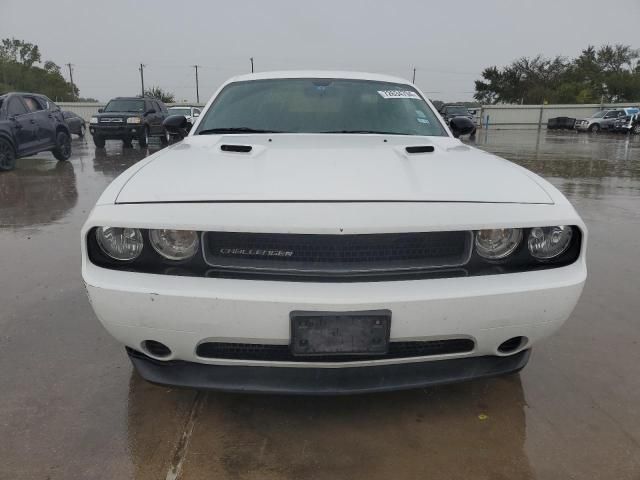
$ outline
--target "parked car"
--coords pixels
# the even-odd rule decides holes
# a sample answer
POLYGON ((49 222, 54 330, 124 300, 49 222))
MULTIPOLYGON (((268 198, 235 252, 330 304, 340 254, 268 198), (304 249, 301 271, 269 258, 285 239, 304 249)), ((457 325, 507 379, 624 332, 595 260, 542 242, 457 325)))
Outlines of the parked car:
POLYGON ((585 119, 577 120, 575 124, 576 131, 587 131, 596 133, 602 130, 611 130, 617 120, 626 116, 637 112, 639 110, 632 108, 617 108, 613 109, 602 110, 585 119))
POLYGON ((569 117, 556 117, 554 118, 549 118, 547 122, 547 129, 551 130, 560 129, 566 129, 573 130, 575 127, 576 119, 569 117))
MULTIPOLYGON (((474 117, 468 110, 464 105, 453 105, 445 104, 440 108, 440 113, 447 125, 451 126, 450 124, 452 119, 461 117, 470 119, 473 123, 474 117)), ((475 126, 471 134, 472 136, 475 135, 476 131, 475 126)))
MULTIPOLYGON (((158 152, 125 171, 104 191, 81 230, 82 272, 91 304, 105 328, 123 344, 140 375, 155 383, 250 392, 289 392, 311 394, 355 393, 410 388, 514 372, 526 366, 532 346, 558 329, 570 315, 582 291, 587 274, 585 256, 587 228, 567 199, 550 183, 522 167, 462 143, 454 137, 422 92, 408 81, 382 75, 336 72, 284 72, 243 75, 224 83, 179 147, 158 152)), ((164 122, 168 130, 184 129, 186 118, 173 115, 164 122)))
POLYGON ((198 107, 192 106, 174 106, 168 108, 168 115, 183 115, 192 126, 200 114, 202 110, 198 107))
POLYGON ((61 111, 57 105, 44 95, 29 93, 10 93, 0 96, 0 172, 14 169, 18 158, 29 156, 45 151, 51 151, 56 159, 63 161, 69 159, 71 155, 71 145, 69 129, 66 125, 61 111))
POLYGON ((67 111, 63 111, 62 113, 66 124, 71 134, 75 134, 82 138, 86 135, 86 123, 84 119, 78 115, 73 112, 67 111))
POLYGON ((151 137, 158 137, 163 145, 167 145, 170 140, 170 136, 163 126, 163 121, 168 115, 168 111, 163 102, 152 98, 128 97, 118 97, 109 101, 105 107, 99 110, 97 114, 91 117, 90 124, 90 132, 97 148, 104 148, 106 140, 121 140, 126 147, 130 147, 133 140, 137 140, 141 147, 146 147, 151 137))

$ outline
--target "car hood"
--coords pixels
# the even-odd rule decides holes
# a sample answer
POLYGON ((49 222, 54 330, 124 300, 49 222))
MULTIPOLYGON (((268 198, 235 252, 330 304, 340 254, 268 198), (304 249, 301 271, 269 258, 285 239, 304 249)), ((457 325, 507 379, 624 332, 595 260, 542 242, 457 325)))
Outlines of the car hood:
POLYGON ((536 180, 536 176, 525 169, 498 157, 468 146, 453 138, 403 136, 309 134, 190 136, 181 142, 159 152, 125 182, 116 199, 116 203, 182 202, 295 201, 384 201, 523 203, 553 203, 552 199, 536 180), (433 151, 422 153, 407 153, 406 146, 433 146, 433 151), (249 153, 226 151, 237 146, 252 147, 249 153))

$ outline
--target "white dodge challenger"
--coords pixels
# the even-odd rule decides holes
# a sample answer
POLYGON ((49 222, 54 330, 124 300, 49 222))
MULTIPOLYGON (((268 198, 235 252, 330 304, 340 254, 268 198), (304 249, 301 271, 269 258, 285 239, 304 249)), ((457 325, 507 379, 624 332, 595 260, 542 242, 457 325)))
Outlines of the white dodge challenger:
MULTIPOLYGON (((155 383, 233 391, 314 394, 353 393, 411 388, 516 372, 526 365, 533 345, 559 328, 570 315, 582 291, 586 276, 585 252, 587 229, 567 199, 546 180, 512 163, 461 143, 455 136, 470 130, 463 120, 458 131, 451 132, 423 94, 410 81, 379 75, 338 72, 282 72, 235 77, 223 85, 208 103, 185 140, 145 158, 119 176, 103 193, 82 229, 82 273, 93 309, 104 327, 124 345, 139 375, 155 383)), ((186 126, 183 117, 169 117, 164 123, 173 133, 186 126)))

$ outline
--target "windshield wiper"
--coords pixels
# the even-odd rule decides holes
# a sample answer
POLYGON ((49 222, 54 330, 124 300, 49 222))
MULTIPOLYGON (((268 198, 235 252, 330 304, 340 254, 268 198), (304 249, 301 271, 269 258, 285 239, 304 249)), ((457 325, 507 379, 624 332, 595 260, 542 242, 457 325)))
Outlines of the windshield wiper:
POLYGON ((284 133, 284 132, 273 130, 269 130, 257 129, 246 127, 227 127, 223 128, 215 128, 202 130, 197 133, 198 135, 215 134, 222 134, 231 133, 229 134, 238 133, 284 133))
POLYGON ((328 134, 371 134, 392 135, 410 135, 406 133, 394 132, 385 131, 369 130, 338 130, 336 131, 323 131, 317 133, 328 134))

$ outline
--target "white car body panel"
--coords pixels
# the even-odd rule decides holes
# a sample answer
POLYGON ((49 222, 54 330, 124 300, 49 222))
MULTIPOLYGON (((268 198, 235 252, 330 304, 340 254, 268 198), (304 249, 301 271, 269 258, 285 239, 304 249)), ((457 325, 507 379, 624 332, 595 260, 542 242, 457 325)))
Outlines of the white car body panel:
POLYGON ((193 136, 170 148, 144 169, 144 175, 134 175, 118 195, 116 203, 231 201, 420 201, 443 202, 540 203, 553 203, 544 189, 531 180, 526 171, 503 159, 463 144, 457 139, 445 137, 424 137, 390 136, 385 143, 380 135, 300 134, 260 135, 193 136), (221 145, 251 145, 250 153, 225 152, 220 149, 221 145), (428 153, 408 154, 404 147, 430 145, 436 150, 428 153), (501 189, 486 188, 497 178, 501 179, 501 189), (455 178, 456 182, 442 182, 443 178, 455 178))

